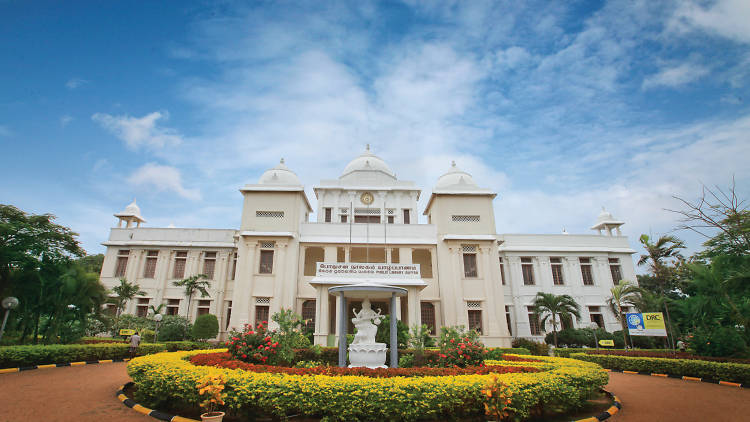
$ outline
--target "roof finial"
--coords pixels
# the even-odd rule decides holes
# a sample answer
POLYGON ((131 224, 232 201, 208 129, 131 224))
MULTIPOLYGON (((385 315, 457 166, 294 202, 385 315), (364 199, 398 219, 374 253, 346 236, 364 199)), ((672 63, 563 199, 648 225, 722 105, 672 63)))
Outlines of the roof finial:
POLYGON ((368 142, 366 145, 366 151, 368 151, 369 153, 370 149, 370 145, 368 142))
POLYGON ((283 157, 280 159, 280 164, 285 164, 285 161, 283 157))
POLYGON ((602 208, 602 212, 606 212, 605 206, 600 207, 602 208))
POLYGON ((456 163, 455 160, 452 160, 451 163, 451 167, 455 167, 454 168, 456 167, 456 163))

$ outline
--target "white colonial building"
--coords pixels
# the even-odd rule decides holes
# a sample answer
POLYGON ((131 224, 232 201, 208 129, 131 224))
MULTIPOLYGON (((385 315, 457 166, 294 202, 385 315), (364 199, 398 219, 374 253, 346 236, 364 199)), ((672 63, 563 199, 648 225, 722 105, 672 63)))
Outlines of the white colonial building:
MULTIPOLYGON (((190 319, 207 312, 218 316, 223 337, 226 331, 265 320, 284 307, 293 309, 314 324, 315 344, 336 345, 338 298, 328 293, 329 287, 364 282, 404 287, 409 293, 398 299, 396 309, 391 310, 388 301, 373 303, 373 308, 396 314, 409 325, 426 323, 435 333, 442 326, 464 325, 478 330, 488 346, 509 346, 513 336, 542 340, 543 334, 529 307, 538 291, 572 295, 581 306, 582 320, 564 322, 580 328, 595 322, 613 332, 621 327, 606 305, 610 288, 622 279, 635 280, 631 249, 619 230, 622 223, 603 210, 593 228, 599 234, 583 235, 566 234, 552 235, 497 234, 493 206, 496 193, 478 186, 470 175, 454 165, 437 180, 423 213, 428 223, 419 225, 417 211, 421 190, 412 182, 399 180, 387 164, 368 150, 349 163, 338 179, 324 180, 312 189, 317 197, 316 221, 310 221, 311 204, 298 177, 282 162, 265 172, 256 183, 240 188, 244 199, 240 229, 197 229, 140 227, 145 222, 135 201, 117 216, 119 226, 111 229, 100 279, 110 289, 123 277, 138 283, 147 294, 129 303, 125 311, 145 316, 150 305, 166 304, 165 313, 185 315, 188 306, 182 290, 171 283, 192 275, 205 274, 211 282, 210 298, 193 297, 190 319)), ((359 303, 349 301, 347 320, 359 303)))

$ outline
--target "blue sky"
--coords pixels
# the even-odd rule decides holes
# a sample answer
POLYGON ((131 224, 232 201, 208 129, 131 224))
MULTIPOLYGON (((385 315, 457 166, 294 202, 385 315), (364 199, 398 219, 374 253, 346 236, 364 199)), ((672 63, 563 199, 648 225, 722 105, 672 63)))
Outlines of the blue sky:
MULTIPOLYGON (((86 250, 99 253, 118 212, 136 197, 149 226, 237 228, 241 209, 240 185, 253 182, 282 156, 308 188, 326 178, 335 178, 368 142, 402 179, 413 180, 423 189, 422 207, 433 184, 454 159, 483 186, 495 189, 498 233, 588 233, 602 206, 627 223, 623 228, 635 248, 640 233, 667 234, 677 225, 677 217, 663 209, 680 207, 672 195, 696 200, 702 183, 727 187, 735 176, 739 195, 750 199, 750 24, 750 3, 741 0, 677 1, 484 2, 476 1, 302 2, 44 2, 0 1, 0 200, 34 213, 51 213, 78 232, 86 250)), ((693 250, 700 249, 700 237, 679 232, 693 250)))

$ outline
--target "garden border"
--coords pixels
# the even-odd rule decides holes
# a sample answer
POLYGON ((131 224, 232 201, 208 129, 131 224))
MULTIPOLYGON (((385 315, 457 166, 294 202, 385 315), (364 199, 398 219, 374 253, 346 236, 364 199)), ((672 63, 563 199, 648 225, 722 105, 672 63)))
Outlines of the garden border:
POLYGON ((670 374, 666 374, 652 373, 644 371, 635 371, 621 370, 605 368, 608 372, 617 372, 626 374, 630 374, 651 376, 685 380, 686 381, 703 382, 733 387, 750 389, 750 384, 745 383, 745 384, 726 381, 716 380, 705 378, 685 376, 670 374))
POLYGON ((46 369, 60 367, 64 367, 79 366, 95 364, 111 363, 120 362, 126 362, 130 360, 130 358, 118 359, 109 359, 90 361, 83 361, 63 363, 47 364, 28 366, 24 367, 6 368, 0 369, 0 374, 21 372, 23 371, 39 369, 46 369))
MULTIPOLYGON (((134 382, 131 381, 121 386, 115 394, 118 399, 126 406, 140 413, 162 421, 171 422, 201 422, 196 420, 166 413, 155 409, 151 409, 141 405, 126 396, 124 390, 134 385, 134 382)), ((606 390, 601 390, 614 401, 612 406, 605 411, 598 415, 574 421, 572 422, 596 422, 603 421, 614 415, 622 408, 622 404, 618 397, 606 390)))
POLYGON ((115 394, 118 399, 126 406, 140 413, 162 421, 173 422, 201 422, 196 420, 166 413, 158 410, 148 408, 137 403, 125 395, 124 390, 135 383, 131 381, 121 386, 119 390, 115 394))

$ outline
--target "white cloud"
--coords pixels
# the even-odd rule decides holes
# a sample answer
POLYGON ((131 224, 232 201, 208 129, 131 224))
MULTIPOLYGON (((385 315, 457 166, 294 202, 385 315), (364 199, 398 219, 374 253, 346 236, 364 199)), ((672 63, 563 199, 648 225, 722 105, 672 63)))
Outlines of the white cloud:
POLYGON ((132 149, 137 149, 142 146, 152 149, 158 149, 168 146, 178 145, 183 142, 183 138, 178 134, 176 130, 157 126, 157 121, 161 119, 168 119, 168 113, 156 111, 139 118, 125 115, 119 116, 114 116, 103 113, 97 113, 92 116, 92 120, 98 123, 117 137, 125 142, 128 147, 132 149))
POLYGON ((68 115, 64 115, 59 118, 59 122, 61 127, 66 127, 70 122, 74 120, 74 119, 72 116, 68 115))
POLYGON ((707 8, 702 5, 706 2, 693 1, 682 2, 680 7, 676 11, 672 25, 680 29, 701 29, 743 43, 750 43, 750 3, 746 0, 719 0, 714 2, 707 8))
POLYGON ((65 84, 66 88, 70 90, 74 90, 78 88, 83 85, 87 84, 89 81, 79 78, 70 78, 65 84))
POLYGON ((188 189, 183 186, 181 174, 179 170, 173 167, 161 165, 154 163, 148 163, 133 172, 128 179, 129 183, 137 187, 154 189, 158 192, 171 191, 186 199, 193 200, 201 200, 201 195, 199 189, 188 189))
POLYGON ((658 73, 645 78, 642 85, 643 89, 649 89, 662 86, 673 88, 694 82, 705 76, 709 73, 709 69, 704 66, 692 63, 684 63, 676 66, 662 68, 658 73))

